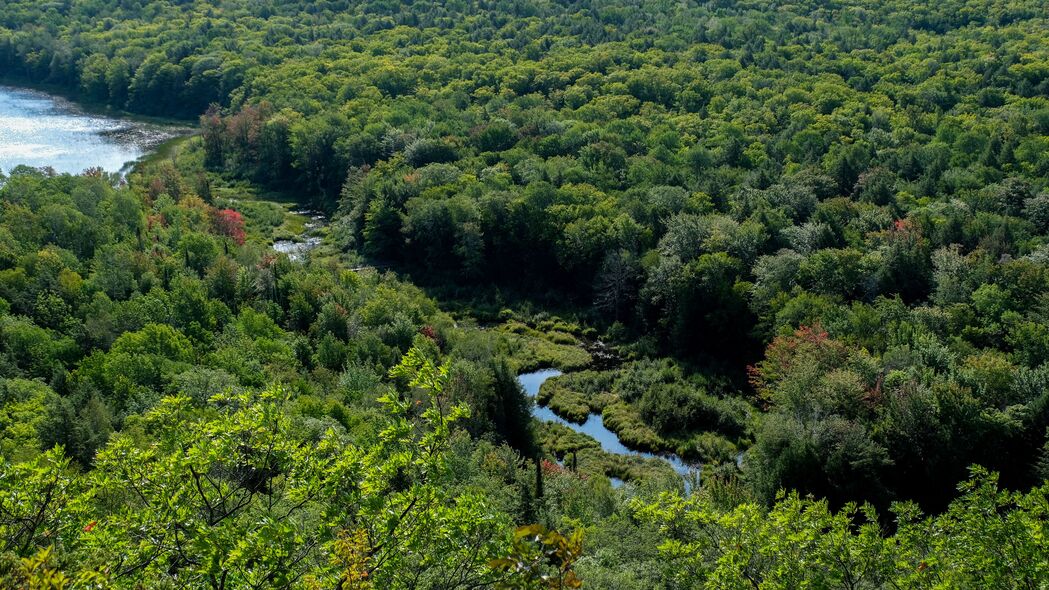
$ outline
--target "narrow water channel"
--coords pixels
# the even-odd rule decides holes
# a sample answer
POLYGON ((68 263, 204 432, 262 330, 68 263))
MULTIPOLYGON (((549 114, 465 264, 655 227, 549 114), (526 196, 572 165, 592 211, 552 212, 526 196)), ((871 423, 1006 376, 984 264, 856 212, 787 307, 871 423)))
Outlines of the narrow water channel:
POLYGON ((302 261, 308 253, 320 245, 323 240, 322 230, 330 223, 325 214, 318 211, 304 209, 292 211, 292 215, 298 215, 308 218, 304 226, 304 232, 292 239, 276 240, 271 247, 277 252, 287 254, 292 261, 302 261))
MULTIPOLYGON (((617 435, 605 426, 601 414, 591 414, 583 424, 577 424, 566 420, 558 416, 549 408, 536 403, 533 410, 533 416, 540 420, 561 424, 596 440, 604 451, 612 454, 640 456, 646 458, 660 459, 668 462, 676 472, 684 476, 699 468, 686 463, 679 457, 672 454, 660 455, 632 450, 625 446, 619 439, 617 435)), ((538 371, 519 375, 518 379, 527 394, 534 399, 543 383, 547 380, 562 374, 560 370, 552 369, 538 371)))

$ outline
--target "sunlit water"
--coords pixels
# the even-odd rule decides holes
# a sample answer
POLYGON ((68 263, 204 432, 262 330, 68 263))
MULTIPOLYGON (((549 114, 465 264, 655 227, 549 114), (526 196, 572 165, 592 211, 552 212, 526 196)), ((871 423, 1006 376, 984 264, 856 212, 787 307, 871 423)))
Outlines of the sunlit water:
POLYGON ((292 213, 308 217, 309 221, 305 223, 303 234, 292 240, 276 240, 272 246, 275 251, 288 255, 292 261, 302 261, 310 252, 321 244, 323 240, 321 231, 329 224, 328 218, 321 212, 309 210, 299 210, 292 213))
POLYGON ((87 113, 69 101, 37 91, 0 86, 0 168, 6 175, 16 166, 49 167, 60 173, 77 174, 89 168, 100 167, 109 172, 118 172, 154 149, 161 143, 178 134, 183 130, 87 113))
MULTIPOLYGON (((612 454, 641 456, 647 458, 657 458, 667 461, 680 475, 685 476, 697 468, 689 465, 675 455, 659 455, 631 450, 619 440, 617 435, 605 426, 601 415, 592 413, 583 424, 577 424, 566 420, 558 416, 549 408, 535 403, 532 415, 538 419, 553 422, 564 425, 576 431, 587 435, 596 440, 604 451, 612 454)), ((535 398, 543 382, 562 373, 554 369, 548 369, 521 375, 517 378, 527 394, 531 397, 535 398)))

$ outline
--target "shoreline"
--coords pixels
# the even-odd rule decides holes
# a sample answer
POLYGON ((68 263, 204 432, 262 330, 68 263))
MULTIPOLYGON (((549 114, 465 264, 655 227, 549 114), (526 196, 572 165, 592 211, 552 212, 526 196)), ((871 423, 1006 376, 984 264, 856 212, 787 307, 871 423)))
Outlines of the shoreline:
MULTIPOLYGON (((107 171, 126 177, 141 165, 165 156, 198 133, 198 129, 187 122, 177 122, 122 113, 111 109, 100 109, 88 104, 81 103, 61 94, 53 94, 43 85, 26 86, 9 84, 5 81, 0 83, 0 92, 14 100, 40 101, 48 104, 40 114, 95 121, 99 129, 90 132, 109 144, 127 146, 134 152, 139 152, 138 156, 123 162, 118 168, 114 163, 112 169, 107 166, 107 171)), ((32 162, 22 162, 32 166, 32 162)))
POLYGON ((0 88, 4 88, 42 93, 47 95, 51 98, 66 103, 86 115, 92 115, 123 119, 139 123, 170 127, 197 127, 197 120, 145 115, 116 108, 104 103, 88 99, 78 92, 71 90, 67 87, 55 84, 36 82, 23 78, 6 75, 0 75, 0 88))

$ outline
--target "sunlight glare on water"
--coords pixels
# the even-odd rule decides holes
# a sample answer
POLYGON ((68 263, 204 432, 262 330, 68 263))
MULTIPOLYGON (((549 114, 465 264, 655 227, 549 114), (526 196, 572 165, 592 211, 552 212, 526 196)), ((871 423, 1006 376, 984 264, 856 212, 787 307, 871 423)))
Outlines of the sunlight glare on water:
POLYGON ((87 114, 68 101, 36 91, 0 86, 0 170, 6 173, 19 164, 35 167, 51 166, 56 172, 79 173, 91 167, 101 167, 110 172, 120 171, 128 164, 138 159, 162 141, 172 136, 172 133, 156 126, 114 118, 87 114))

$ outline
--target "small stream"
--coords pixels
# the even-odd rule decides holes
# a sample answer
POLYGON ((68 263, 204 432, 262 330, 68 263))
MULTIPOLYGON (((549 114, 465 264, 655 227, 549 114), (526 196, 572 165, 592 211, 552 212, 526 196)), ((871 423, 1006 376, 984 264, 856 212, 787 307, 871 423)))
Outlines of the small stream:
POLYGON ((302 261, 307 254, 322 243, 322 231, 329 223, 327 216, 320 212, 311 210, 295 210, 292 214, 304 216, 309 218, 305 225, 304 233, 292 240, 275 240, 272 247, 276 252, 287 254, 292 261, 302 261))
MULTIPOLYGON (((583 424, 577 424, 566 420, 558 416, 549 408, 535 403, 532 416, 540 420, 558 423, 597 440, 603 450, 611 454, 630 455, 653 459, 660 459, 668 462, 676 472, 684 476, 699 468, 686 463, 679 457, 672 454, 660 455, 632 450, 627 447, 621 442, 616 434, 604 426, 602 416, 598 414, 591 414, 583 424)), ((518 380, 526 392, 530 397, 535 398, 542 383, 551 378, 561 375, 561 371, 554 369, 548 369, 519 375, 518 380)))

